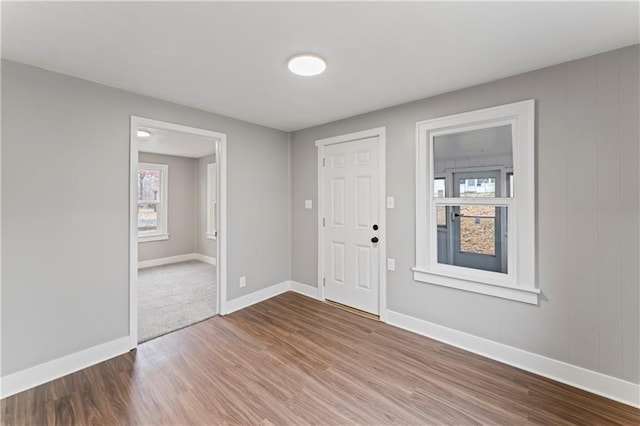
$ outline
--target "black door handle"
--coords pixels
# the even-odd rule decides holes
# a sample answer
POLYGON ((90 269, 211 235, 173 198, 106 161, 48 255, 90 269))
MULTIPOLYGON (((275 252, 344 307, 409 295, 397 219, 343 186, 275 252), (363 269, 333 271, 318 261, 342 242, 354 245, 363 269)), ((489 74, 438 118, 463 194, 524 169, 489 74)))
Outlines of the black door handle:
POLYGON ((373 237, 372 239, 371 237, 371 242, 373 243, 377 243, 378 241, 378 237, 373 237))

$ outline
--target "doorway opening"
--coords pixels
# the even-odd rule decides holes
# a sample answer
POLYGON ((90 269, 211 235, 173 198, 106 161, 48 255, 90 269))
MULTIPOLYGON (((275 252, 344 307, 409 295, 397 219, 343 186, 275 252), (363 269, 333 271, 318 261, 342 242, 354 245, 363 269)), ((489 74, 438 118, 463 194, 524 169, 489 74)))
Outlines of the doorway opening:
POLYGON ((225 154, 226 134, 138 117, 131 117, 130 208, 130 347, 135 348, 137 344, 185 327, 224 312, 226 265, 226 208, 225 154))

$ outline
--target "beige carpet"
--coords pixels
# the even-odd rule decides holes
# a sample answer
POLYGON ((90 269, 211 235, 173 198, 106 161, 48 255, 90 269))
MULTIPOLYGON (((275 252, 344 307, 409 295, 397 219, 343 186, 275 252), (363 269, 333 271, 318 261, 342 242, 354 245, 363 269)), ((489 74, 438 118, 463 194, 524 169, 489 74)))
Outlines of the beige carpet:
POLYGON ((217 314, 216 285, 216 267, 196 260, 142 269, 138 270, 138 339, 140 343, 201 321, 217 314))

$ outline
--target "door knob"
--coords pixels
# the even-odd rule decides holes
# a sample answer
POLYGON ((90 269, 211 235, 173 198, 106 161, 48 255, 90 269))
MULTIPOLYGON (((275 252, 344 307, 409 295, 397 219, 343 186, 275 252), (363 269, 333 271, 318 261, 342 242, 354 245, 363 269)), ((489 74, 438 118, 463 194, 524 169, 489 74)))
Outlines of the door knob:
POLYGON ((377 243, 378 241, 378 237, 373 237, 372 239, 371 237, 371 242, 373 243, 377 243))
POLYGON ((372 228, 374 229, 372 230, 378 230, 379 228, 377 224, 374 224, 372 228))

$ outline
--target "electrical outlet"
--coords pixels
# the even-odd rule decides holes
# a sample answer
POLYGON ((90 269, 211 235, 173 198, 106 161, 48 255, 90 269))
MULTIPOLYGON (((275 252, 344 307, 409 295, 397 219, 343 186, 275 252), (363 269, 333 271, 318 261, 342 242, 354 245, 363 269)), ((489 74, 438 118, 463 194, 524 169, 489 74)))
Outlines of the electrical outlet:
POLYGON ((239 287, 241 288, 246 287, 246 276, 241 276, 239 279, 239 287))
POLYGON ((387 258, 387 270, 391 271, 395 271, 395 259, 391 258, 387 258))

